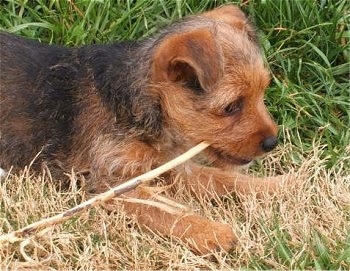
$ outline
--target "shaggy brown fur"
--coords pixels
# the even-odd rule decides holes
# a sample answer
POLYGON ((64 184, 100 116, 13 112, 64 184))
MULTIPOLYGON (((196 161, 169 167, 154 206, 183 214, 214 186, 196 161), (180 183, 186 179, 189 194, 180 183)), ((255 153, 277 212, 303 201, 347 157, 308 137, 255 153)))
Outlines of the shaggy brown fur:
MULTIPOLYGON (((235 191, 243 193, 274 189, 276 185, 276 179, 255 179, 231 171, 235 166, 246 164, 274 148, 277 142, 277 128, 265 107, 263 99, 265 90, 269 84, 269 73, 264 65, 253 28, 241 10, 233 6, 225 6, 196 16, 192 16, 173 24, 152 38, 135 42, 122 42, 109 45, 95 45, 72 49, 41 44, 5 33, 1 33, 0 114, 1 127, 0 148, 0 166, 8 169, 12 167, 19 169, 30 163, 37 154, 33 167, 39 170, 44 165, 57 173, 66 171, 89 172, 88 185, 90 191, 99 192, 158 166, 202 141, 208 142, 211 146, 197 159, 209 166, 192 161, 175 169, 164 177, 169 184, 176 178, 182 178, 190 192, 198 196, 220 196, 235 191)), ((131 214, 136 214, 139 222, 163 234, 176 236, 190 243, 197 252, 204 253, 218 248, 229 250, 237 240, 230 225, 210 221, 201 216, 169 212, 145 204, 125 202, 125 210, 131 214)), ((137 189, 128 195, 147 200, 152 197, 143 189, 137 189)))

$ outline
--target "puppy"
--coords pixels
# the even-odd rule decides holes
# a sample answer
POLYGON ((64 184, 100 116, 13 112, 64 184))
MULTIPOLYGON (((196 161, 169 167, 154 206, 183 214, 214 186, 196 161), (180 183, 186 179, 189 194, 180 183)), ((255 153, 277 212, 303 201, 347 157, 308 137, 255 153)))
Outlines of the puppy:
MULTIPOLYGON (((88 190, 92 192, 100 192, 159 166, 202 141, 211 144, 197 159, 180 166, 163 176, 168 184, 179 178, 193 195, 203 197, 221 196, 231 192, 247 193, 273 190, 278 182, 273 178, 257 179, 234 172, 232 168, 249 163, 254 159, 274 149, 277 143, 277 126, 271 118, 264 104, 264 93, 270 82, 269 73, 264 64, 253 27, 239 8, 227 5, 196 16, 190 16, 169 26, 153 37, 140 41, 119 42, 108 45, 94 45, 71 49, 58 46, 50 46, 1 32, 0 46, 1 75, 0 86, 0 167, 21 169, 35 158, 32 168, 39 171, 44 166, 49 168, 59 180, 60 173, 73 171, 86 175, 88 190)), ((140 223, 161 234, 179 237, 201 254, 217 249, 229 251, 238 239, 230 225, 214 222, 195 214, 185 214, 135 202, 124 202, 125 212, 135 215, 140 223)), ((151 199, 152 195, 141 187, 125 195, 142 199, 151 199)))

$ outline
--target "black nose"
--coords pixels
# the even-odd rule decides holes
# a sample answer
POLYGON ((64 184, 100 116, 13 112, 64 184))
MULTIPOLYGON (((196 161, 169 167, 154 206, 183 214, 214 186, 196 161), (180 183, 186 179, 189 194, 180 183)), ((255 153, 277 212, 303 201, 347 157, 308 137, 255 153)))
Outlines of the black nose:
POLYGON ((276 146, 278 141, 276 137, 272 136, 265 138, 261 143, 262 149, 266 152, 272 151, 276 146))

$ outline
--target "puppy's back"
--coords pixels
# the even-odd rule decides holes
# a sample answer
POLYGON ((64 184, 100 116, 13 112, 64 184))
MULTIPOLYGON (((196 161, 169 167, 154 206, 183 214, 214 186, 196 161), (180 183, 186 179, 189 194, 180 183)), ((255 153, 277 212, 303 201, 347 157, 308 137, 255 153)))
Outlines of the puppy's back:
POLYGON ((75 75, 75 69, 71 62, 71 50, 61 47, 50 46, 2 32, 0 32, 0 167, 8 168, 13 165, 20 167, 28 165, 31 161, 41 150, 42 146, 47 146, 46 151, 40 155, 45 156, 51 148, 64 149, 69 140, 68 135, 70 129, 72 114, 72 86, 75 75))

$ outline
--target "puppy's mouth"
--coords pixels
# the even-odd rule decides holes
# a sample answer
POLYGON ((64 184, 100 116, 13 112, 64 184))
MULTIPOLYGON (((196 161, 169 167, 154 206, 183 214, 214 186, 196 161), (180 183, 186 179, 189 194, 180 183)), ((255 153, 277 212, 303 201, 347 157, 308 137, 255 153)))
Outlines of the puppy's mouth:
POLYGON ((234 156, 223 151, 223 150, 209 146, 211 147, 207 148, 211 151, 210 152, 214 154, 218 159, 234 165, 245 165, 250 163, 253 159, 234 156))

